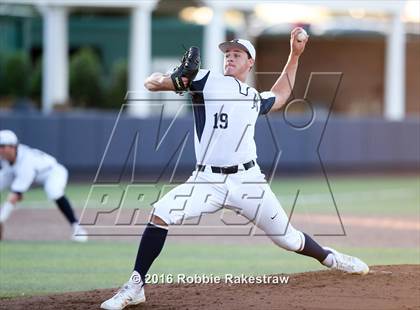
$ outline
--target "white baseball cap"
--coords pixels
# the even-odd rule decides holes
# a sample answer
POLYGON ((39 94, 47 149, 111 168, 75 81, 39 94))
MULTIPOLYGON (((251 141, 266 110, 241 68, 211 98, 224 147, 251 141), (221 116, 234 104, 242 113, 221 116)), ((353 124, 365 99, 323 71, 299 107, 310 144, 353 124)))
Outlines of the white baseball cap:
POLYGON ((224 54, 228 49, 237 48, 244 51, 249 53, 252 59, 255 60, 256 55, 256 51, 254 47, 250 41, 243 39, 235 39, 233 40, 224 42, 220 44, 219 43, 219 48, 224 54))
POLYGON ((0 145, 17 145, 18 143, 18 139, 16 135, 13 131, 9 130, 0 130, 0 145))

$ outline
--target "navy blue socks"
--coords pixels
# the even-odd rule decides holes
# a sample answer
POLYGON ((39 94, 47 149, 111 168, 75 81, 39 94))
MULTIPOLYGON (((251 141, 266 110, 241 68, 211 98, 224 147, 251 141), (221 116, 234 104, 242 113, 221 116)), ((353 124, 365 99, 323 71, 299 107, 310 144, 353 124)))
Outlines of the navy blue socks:
POLYGON ((70 203, 66 197, 67 196, 62 196, 62 197, 56 200, 55 201, 58 207, 70 224, 73 224, 79 222, 77 221, 70 203))
POLYGON ((167 236, 168 230, 163 228, 158 227, 150 223, 148 223, 144 232, 139 246, 134 269, 136 271, 140 274, 144 284, 145 282, 145 277, 150 267, 154 261, 160 253, 164 245, 167 236))
POLYGON ((305 242, 303 250, 299 251, 296 252, 296 253, 312 257, 316 259, 321 263, 325 262, 324 261, 331 252, 327 250, 325 250, 315 241, 309 236, 307 234, 303 233, 301 234, 303 234, 305 238, 305 242))

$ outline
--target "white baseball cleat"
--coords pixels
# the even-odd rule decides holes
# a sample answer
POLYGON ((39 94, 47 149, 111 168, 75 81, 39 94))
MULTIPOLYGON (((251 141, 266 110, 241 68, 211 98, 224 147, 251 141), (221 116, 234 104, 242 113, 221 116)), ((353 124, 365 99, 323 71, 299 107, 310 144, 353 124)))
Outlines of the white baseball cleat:
POLYGON ((331 268, 346 272, 348 273, 365 275, 369 272, 369 268, 367 264, 360 260, 359 258, 344 254, 337 251, 331 248, 325 247, 323 248, 326 250, 331 251, 334 257, 334 263, 332 267, 331 268))
POLYGON ((128 282, 124 284, 120 290, 111 298, 102 303, 100 308, 110 310, 119 310, 123 309, 127 306, 140 304, 146 300, 144 293, 143 283, 139 274, 137 271, 133 271, 133 273, 128 282))
POLYGON ((81 227, 77 224, 73 224, 73 232, 71 236, 71 240, 77 242, 83 243, 88 241, 88 238, 87 231, 81 227))

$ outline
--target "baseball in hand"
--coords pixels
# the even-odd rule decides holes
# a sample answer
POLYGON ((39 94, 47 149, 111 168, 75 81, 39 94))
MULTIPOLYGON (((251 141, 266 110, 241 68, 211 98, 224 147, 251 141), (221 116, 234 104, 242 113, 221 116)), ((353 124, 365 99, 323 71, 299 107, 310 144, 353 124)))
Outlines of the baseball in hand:
POLYGON ((297 34, 297 38, 296 36, 298 42, 303 42, 308 36, 305 30, 303 29, 297 34))

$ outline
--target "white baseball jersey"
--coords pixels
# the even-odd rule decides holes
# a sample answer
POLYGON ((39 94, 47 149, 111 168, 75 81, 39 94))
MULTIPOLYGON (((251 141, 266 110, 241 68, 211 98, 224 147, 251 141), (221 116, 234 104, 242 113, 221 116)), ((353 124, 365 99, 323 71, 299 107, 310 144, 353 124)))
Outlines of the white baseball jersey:
POLYGON ((68 174, 66 169, 56 161, 54 157, 40 150, 21 144, 19 144, 17 148, 17 157, 14 163, 12 164, 5 160, 1 159, 0 182, 0 190, 9 187, 12 192, 23 193, 27 191, 33 183, 43 184, 48 197, 51 199, 59 199, 64 193, 64 189, 67 183, 68 174))
POLYGON ((279 246, 292 251, 302 250, 304 245, 304 235, 293 227, 289 222, 288 218, 257 164, 249 169, 230 174, 213 173, 209 166, 230 166, 243 164, 257 158, 254 137, 255 125, 258 115, 268 113, 275 101, 275 95, 270 92, 259 93, 253 88, 231 77, 213 73, 208 70, 200 70, 190 87, 192 98, 195 123, 195 150, 198 164, 207 165, 204 170, 195 170, 189 179, 183 184, 176 187, 168 192, 154 204, 153 214, 168 224, 174 225, 181 224, 187 220, 200 217, 205 214, 213 213, 223 208, 233 209, 251 221, 262 230, 279 246))
POLYGON ((230 76, 226 76, 206 70, 200 70, 190 87, 192 97, 195 125, 195 150, 197 163, 206 165, 219 166, 229 166, 241 164, 257 158, 256 149, 254 138, 255 125, 257 118, 260 114, 266 114, 271 108, 275 101, 275 95, 271 92, 260 93, 253 88, 230 76))

